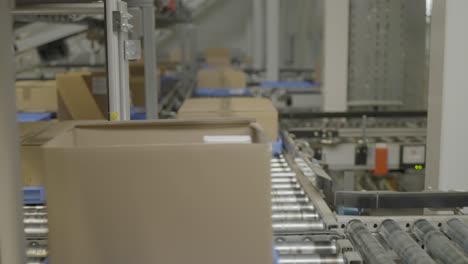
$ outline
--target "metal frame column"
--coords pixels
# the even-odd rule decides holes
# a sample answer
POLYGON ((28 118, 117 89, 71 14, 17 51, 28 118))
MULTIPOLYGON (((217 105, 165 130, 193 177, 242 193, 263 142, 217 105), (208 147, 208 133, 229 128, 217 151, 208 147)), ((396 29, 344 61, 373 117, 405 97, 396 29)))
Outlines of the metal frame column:
POLYGON ((323 47, 324 57, 322 93, 323 95, 323 110, 332 112, 335 111, 347 111, 347 93, 348 71, 348 41, 349 19, 349 0, 326 0, 324 3, 324 34, 323 47))
POLYGON ((266 3, 266 79, 269 81, 279 81, 279 68, 280 48, 279 44, 280 40, 279 37, 280 15, 280 0, 267 0, 266 3))
POLYGON ((468 10, 468 0, 438 0, 433 2, 433 9, 431 21, 430 64, 428 109, 428 143, 426 165, 426 188, 445 190, 452 189, 461 189, 468 190, 468 177, 466 177, 466 169, 464 165, 468 163, 468 156, 466 152, 468 148, 468 141, 463 140, 468 133, 468 124, 466 116, 468 105, 465 100, 468 96, 468 90, 464 84, 468 73, 468 35, 462 33, 468 23, 468 18, 465 11, 468 10))
POLYGON ((157 81, 156 71, 157 63, 156 57, 155 22, 155 9, 153 1, 141 2, 142 14, 143 40, 144 52, 144 71, 145 99, 146 119, 158 119, 158 90, 159 84, 157 81))
POLYGON ((16 119, 16 102, 14 84, 15 72, 13 67, 10 66, 15 64, 13 49, 13 29, 11 11, 12 1, 4 0, 0 0, 0 27, 2 34, 2 40, 0 43, 0 80, 2 80, 2 85, 0 89, 0 188, 0 263, 9 264, 21 264, 26 263, 25 258, 25 239, 23 222, 22 193, 20 181, 19 162, 19 134, 16 119))
POLYGON ((265 48, 264 41, 265 37, 264 30, 265 21, 264 14, 264 8, 265 4, 264 0, 253 0, 253 12, 252 16, 253 22, 253 51, 252 49, 253 64, 255 69, 260 69, 264 67, 264 56, 265 48))

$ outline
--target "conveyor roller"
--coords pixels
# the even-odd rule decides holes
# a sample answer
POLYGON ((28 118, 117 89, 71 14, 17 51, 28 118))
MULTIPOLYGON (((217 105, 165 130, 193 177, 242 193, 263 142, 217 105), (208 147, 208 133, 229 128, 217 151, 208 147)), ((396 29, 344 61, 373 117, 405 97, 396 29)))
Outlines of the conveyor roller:
POLYGON ((271 195, 276 196, 304 196, 305 194, 305 192, 301 189, 297 189, 299 190, 273 190, 271 193, 271 195))
POLYGON ((288 178, 296 177, 296 174, 293 172, 275 172, 271 173, 271 175, 272 178, 278 178, 276 177, 282 178, 286 178, 290 177, 288 178))
POLYGON ((281 255, 304 254, 308 254, 331 255, 335 255, 339 252, 335 241, 318 241, 316 242, 300 242, 280 243, 275 245, 275 250, 281 255))
POLYGON ((358 220, 353 220, 347 225, 346 231, 351 239, 359 250, 364 259, 369 263, 376 264, 395 264, 395 261, 391 258, 389 256, 386 251, 381 245, 378 241, 370 232, 362 222, 358 220))
POLYGON ((293 184, 297 183, 297 182, 296 178, 290 177, 274 177, 276 178, 272 178, 271 181, 273 184, 280 183, 293 183, 293 184))
POLYGON ((320 255, 281 255, 278 260, 278 264, 344 264, 345 262, 343 256, 336 256, 330 255, 332 256, 320 255))
POLYGON ((275 183, 273 184, 272 185, 272 189, 276 190, 277 189, 299 189, 301 188, 299 184, 295 183, 275 183))
POLYGON ((300 212, 292 212, 278 213, 280 212, 273 213, 272 218, 273 221, 300 221, 317 220, 319 219, 319 215, 317 213, 309 211, 302 211, 300 212))
POLYGON ((465 253, 468 253, 468 227, 462 222, 458 219, 454 218, 447 221, 447 226, 446 231, 447 235, 463 249, 465 253))
POLYGON ((425 243, 424 244, 427 250, 442 263, 449 264, 464 264, 468 263, 468 259, 463 252, 454 245, 444 234, 434 227, 431 223, 424 219, 422 219, 415 222, 412 230, 415 236, 425 243))
POLYGON ((302 196, 286 195, 283 195, 279 196, 273 196, 272 199, 272 203, 305 203, 309 202, 309 198, 303 195, 302 196))
POLYGON ((303 234, 312 232, 317 231, 322 231, 326 228, 325 227, 324 223, 321 221, 293 221, 289 222, 273 222, 273 230, 275 234, 303 234))
POLYGON ((401 257, 404 263, 411 264, 436 264, 419 245, 393 220, 384 220, 380 228, 380 232, 384 238, 395 252, 401 257))
POLYGON ((288 211, 304 211, 302 210, 314 211, 315 209, 313 205, 308 203, 276 203, 272 205, 272 210, 273 212, 288 211))

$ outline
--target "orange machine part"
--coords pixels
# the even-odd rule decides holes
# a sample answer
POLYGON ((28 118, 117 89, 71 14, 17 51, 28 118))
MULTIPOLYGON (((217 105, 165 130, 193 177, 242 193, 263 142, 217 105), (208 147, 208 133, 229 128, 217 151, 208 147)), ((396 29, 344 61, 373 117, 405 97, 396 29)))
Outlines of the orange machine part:
POLYGON ((384 176, 388 174, 388 150, 387 145, 382 143, 377 143, 375 149, 375 154, 374 171, 374 175, 377 176, 384 176))

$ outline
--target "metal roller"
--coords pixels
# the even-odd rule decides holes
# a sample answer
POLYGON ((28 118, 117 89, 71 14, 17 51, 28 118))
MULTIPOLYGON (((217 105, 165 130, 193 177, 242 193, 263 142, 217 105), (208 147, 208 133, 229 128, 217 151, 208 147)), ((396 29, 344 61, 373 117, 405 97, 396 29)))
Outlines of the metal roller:
POLYGON ((282 168, 288 167, 290 166, 286 163, 282 162, 272 162, 271 165, 272 168, 279 168, 277 167, 282 168))
POLYGON ((271 172, 291 172, 291 168, 287 167, 288 168, 271 168, 271 172))
POLYGON ((299 184, 295 183, 274 183, 276 184, 272 184, 272 189, 299 189, 301 188, 299 184))
POLYGON ((316 231, 321 231, 325 229, 325 224, 321 221, 293 221, 289 222, 274 222, 272 226, 275 234, 299 234, 316 231))
POLYGON ((289 203, 285 204, 273 204, 272 207, 272 211, 274 212, 278 212, 283 211, 281 212, 298 211, 302 211, 304 210, 313 211, 316 209, 315 208, 312 204, 304 203, 289 203))
POLYGON ((32 259, 27 259, 26 263, 29 264, 44 264, 44 260, 43 259, 39 259, 31 258, 32 259))
POLYGON ((301 189, 297 190, 273 190, 271 193, 271 195, 276 196, 304 196, 305 194, 303 190, 301 189))
POLYGON ((275 221, 300 221, 317 220, 320 218, 318 214, 314 212, 309 212, 303 211, 301 212, 297 212, 277 213, 273 213, 272 216, 272 220, 275 221))
POLYGON ((388 255, 386 251, 381 245, 375 237, 370 232, 362 222, 358 220, 353 220, 347 225, 346 231, 349 236, 359 250, 366 263, 379 264, 395 264, 395 261, 388 255))
POLYGON ((36 225, 32 225, 30 226, 26 225, 24 229, 26 234, 29 235, 35 236, 39 236, 48 234, 48 227, 46 226, 36 225))
POLYGON ((285 163, 287 161, 283 158, 273 158, 272 160, 271 158, 271 163, 279 163, 277 162, 281 163, 285 163))
POLYGON ((296 177, 296 174, 293 172, 275 172, 271 173, 271 175, 272 178, 281 177, 291 177, 289 178, 293 177, 296 177))
POLYGON ((341 256, 336 256, 319 255, 314 254, 310 255, 284 255, 280 256, 278 260, 278 264, 344 264, 346 263, 344 257, 340 255, 341 256))
POLYGON ((462 251, 458 248, 441 232, 425 219, 422 219, 415 222, 412 230, 414 235, 421 241, 423 241, 426 248, 432 256, 436 257, 441 263, 450 264, 457 264, 468 263, 468 259, 462 251))
POLYGON ((278 183, 295 183, 293 184, 297 183, 297 182, 296 178, 290 177, 274 177, 276 178, 272 178, 271 181, 273 184, 278 183))
POLYGON ((432 259, 404 230, 400 227, 398 223, 393 220, 389 220, 382 221, 382 224, 380 228, 380 232, 384 238, 395 252, 397 253, 406 264, 436 264, 432 259))
POLYGON ((33 246, 29 246, 26 250, 26 256, 29 258, 44 258, 48 256, 48 250, 46 246, 35 245, 33 246))
POLYGON ((335 255, 338 253, 339 249, 338 249, 335 241, 319 241, 315 242, 305 242, 285 243, 275 244, 275 250, 281 255, 289 255, 308 254, 331 255, 335 255))
POLYGON ((463 222, 456 218, 448 220, 447 223, 447 227, 445 231, 447 235, 463 249, 465 253, 468 253, 468 226, 466 226, 463 222))
POLYGON ((47 213, 43 212, 28 212, 24 213, 24 216, 27 217, 46 217, 47 215, 47 213))
POLYGON ((46 218, 40 217, 42 218, 31 217, 27 217, 29 218, 24 218, 23 222, 25 223, 23 224, 46 224, 48 223, 48 219, 46 218))
POLYGON ((272 202, 273 204, 278 203, 307 203, 309 202, 309 198, 303 195, 302 196, 286 195, 283 195, 279 196, 273 196, 272 198, 272 202))

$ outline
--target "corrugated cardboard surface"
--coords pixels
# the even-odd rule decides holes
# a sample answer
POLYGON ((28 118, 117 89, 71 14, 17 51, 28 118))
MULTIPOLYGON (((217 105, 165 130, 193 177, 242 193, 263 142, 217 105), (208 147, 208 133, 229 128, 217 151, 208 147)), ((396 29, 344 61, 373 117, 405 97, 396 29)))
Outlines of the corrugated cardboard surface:
POLYGON ((272 236, 270 212, 269 146, 257 140, 263 135, 250 122, 242 121, 231 122, 221 121, 197 122, 172 121, 123 123, 89 126, 78 126, 57 137, 45 146, 46 162, 48 176, 46 183, 48 198, 51 262, 73 264, 94 264, 163 263, 167 264, 210 263, 237 264, 242 263, 272 263, 271 242, 272 236), (252 135, 255 144, 203 144, 203 135, 240 135, 252 135))
POLYGON ((26 123, 20 123, 19 126, 21 134, 21 139, 20 156, 21 160, 20 164, 23 181, 23 186, 31 187, 32 186, 44 186, 45 170, 42 150, 41 146, 60 133, 70 127, 75 123, 69 122, 28 122, 26 123))
POLYGON ((209 68, 200 70, 197 75, 197 82, 198 88, 209 89, 245 89, 247 86, 247 80, 245 72, 228 67, 223 68, 209 68))
POLYGON ((58 108, 57 95, 57 89, 55 81, 49 81, 36 80, 32 81, 16 81, 16 103, 18 111, 27 112, 56 112, 58 108))
POLYGON ((194 98, 192 99, 187 99, 178 111, 177 118, 199 118, 222 117, 248 117, 255 118, 257 121, 263 128, 269 141, 277 141, 278 137, 278 131, 279 127, 278 122, 278 113, 269 99, 261 98, 194 98))
POLYGON ((210 48, 205 50, 205 58, 206 62, 208 65, 217 66, 229 66, 231 63, 231 53, 229 49, 223 48, 210 48))
POLYGON ((91 82, 94 74, 85 72, 75 72, 70 73, 58 74, 56 77, 59 100, 59 108, 57 113, 59 120, 82 120, 105 119, 107 106, 107 94, 93 94, 91 82))

